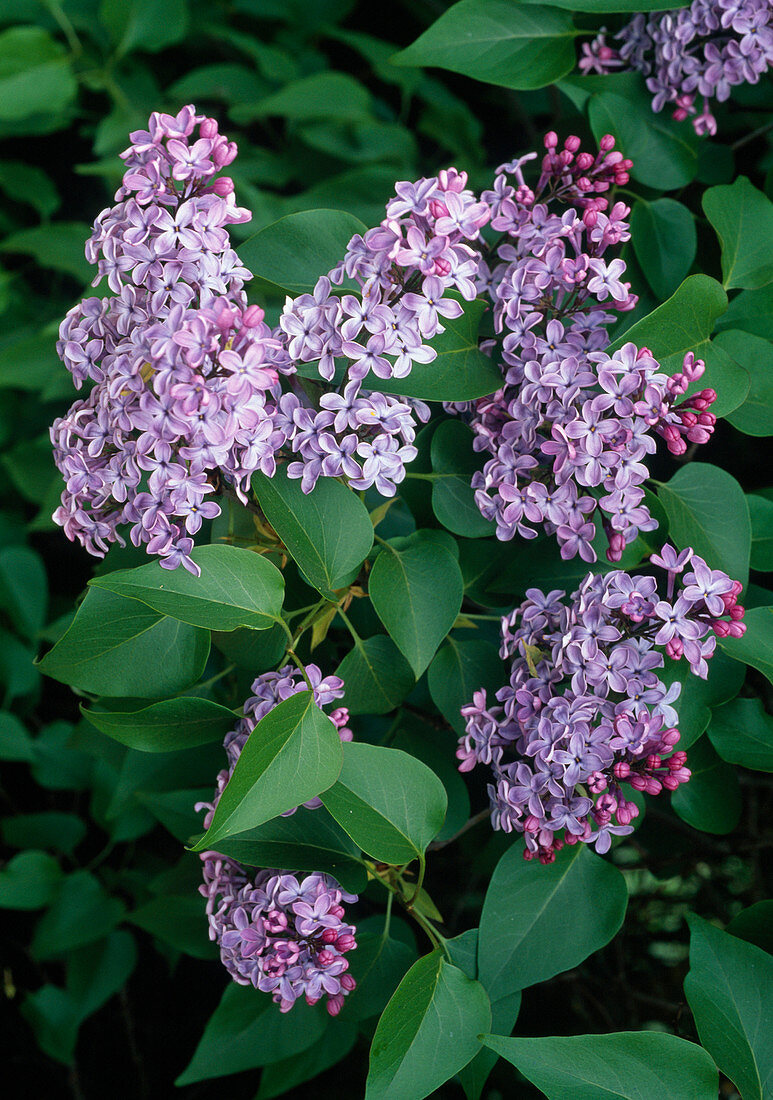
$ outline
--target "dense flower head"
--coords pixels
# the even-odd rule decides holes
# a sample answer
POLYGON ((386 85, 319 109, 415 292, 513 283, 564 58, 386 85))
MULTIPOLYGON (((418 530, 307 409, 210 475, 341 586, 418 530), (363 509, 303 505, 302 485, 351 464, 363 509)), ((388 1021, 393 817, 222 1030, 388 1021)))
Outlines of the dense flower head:
POLYGON ((230 246, 227 224, 247 220, 250 214, 234 205, 232 181, 215 173, 234 158, 237 148, 218 133, 217 123, 186 107, 175 117, 154 113, 147 130, 132 133, 132 145, 123 155, 127 168, 114 206, 100 213, 86 248, 87 258, 99 268, 95 284, 106 277, 112 297, 90 297, 70 310, 61 327, 58 351, 78 388, 88 379, 93 389, 50 428, 55 458, 66 485, 55 519, 93 554, 102 555, 112 540, 124 544, 118 529, 129 524, 131 541, 161 556, 163 565, 199 571, 190 558, 195 532, 221 509, 210 497, 221 474, 243 495, 253 470, 274 473, 274 454, 286 437, 273 421, 279 395, 278 372, 292 369, 281 344, 266 326, 262 310, 247 303, 242 284, 251 277, 230 246))
MULTIPOLYGON (((222 963, 236 982, 270 993, 282 1012, 287 1012, 301 995, 312 1005, 326 995, 328 1013, 337 1015, 347 994, 355 988, 345 955, 356 946, 356 928, 346 922, 342 903, 355 903, 358 897, 345 891, 332 876, 318 871, 303 877, 277 870, 251 871, 236 861, 212 850, 201 853, 204 880, 199 892, 206 898, 210 938, 218 944, 222 963)), ((204 828, 208 827, 245 744, 258 722, 276 706, 295 693, 310 690, 300 671, 288 666, 259 676, 251 686, 255 694, 245 702, 244 717, 224 741, 229 765, 219 773, 212 802, 197 804, 196 809, 205 811, 204 828)), ((305 668, 317 706, 328 707, 343 695, 343 681, 334 676, 323 677, 318 667, 312 664, 305 668)), ((339 707, 328 713, 343 741, 351 740, 347 709, 339 707)), ((322 804, 315 798, 304 805, 314 809, 322 804)))
POLYGON ((503 618, 501 656, 510 661, 510 682, 496 693, 496 704, 490 704, 484 691, 476 692, 471 703, 461 709, 467 725, 457 752, 462 772, 484 763, 493 771, 489 789, 493 828, 524 833, 526 857, 549 863, 564 844, 591 843, 602 853, 609 849, 613 835, 627 835, 640 809, 626 793, 626 787, 655 796, 689 780, 685 753, 676 749, 679 739, 674 703, 681 691, 678 681, 667 687, 658 675, 665 658, 686 659, 692 673, 705 679, 718 636, 743 634, 743 609, 737 602, 742 586, 689 550, 679 553, 668 544, 651 561, 667 571, 666 592, 659 595, 656 577, 615 571, 589 575, 567 601, 565 591, 527 590, 525 602, 503 618))
POLYGON ((686 7, 678 10, 635 15, 615 37, 621 45, 616 49, 607 43, 604 30, 590 43, 584 44, 580 67, 581 71, 603 73, 629 67, 644 74, 648 90, 653 94, 652 109, 659 112, 668 104, 673 105, 673 117, 680 121, 692 116, 693 127, 698 134, 715 134, 717 128, 710 101, 723 102, 729 98, 732 87, 747 83, 756 84, 773 64, 773 8, 768 0, 694 0, 686 7))
POLYGON ((502 363, 503 385, 496 393, 473 402, 446 407, 463 415, 475 434, 474 449, 492 455, 471 481, 480 513, 494 521, 499 539, 535 538, 540 527, 557 537, 563 557, 595 561, 596 515, 607 536, 609 561, 620 561, 624 547, 640 533, 657 527, 644 501, 645 458, 655 450, 655 433, 663 437, 672 454, 684 453, 687 442, 706 443, 716 421, 709 408, 716 395, 708 388, 685 398, 688 386, 702 376, 704 364, 688 352, 681 371, 668 377, 648 350, 629 343, 610 353, 608 326, 635 304, 621 258, 609 258, 608 252, 629 239, 628 208, 620 201, 609 207, 605 194, 611 184, 625 182, 630 164, 615 149, 612 137, 603 137, 598 155, 581 151, 578 137, 567 137, 560 153, 554 132, 545 137, 546 151, 535 191, 525 183, 522 166, 537 154, 500 166, 492 189, 481 196, 492 210, 491 227, 503 235, 490 255, 479 262, 479 288, 491 301, 495 336, 483 346, 502 363))

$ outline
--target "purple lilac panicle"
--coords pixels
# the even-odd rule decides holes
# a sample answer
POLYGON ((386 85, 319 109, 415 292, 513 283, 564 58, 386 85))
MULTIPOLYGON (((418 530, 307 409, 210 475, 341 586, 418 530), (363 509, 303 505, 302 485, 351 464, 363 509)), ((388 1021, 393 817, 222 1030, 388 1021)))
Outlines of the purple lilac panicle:
POLYGON ((618 50, 608 44, 604 30, 590 43, 583 44, 579 66, 582 72, 602 73, 628 68, 641 72, 652 95, 652 109, 659 112, 667 103, 674 106, 673 117, 681 121, 690 116, 696 133, 714 135, 718 129, 709 101, 726 102, 733 87, 746 83, 756 84, 773 64, 773 8, 769 0, 693 0, 692 4, 679 10, 636 15, 615 37, 621 44, 618 50))
POLYGON ((744 610, 737 602, 742 586, 689 550, 678 553, 668 544, 651 560, 668 572, 667 599, 658 596, 656 578, 613 571, 605 575, 589 574, 567 603, 564 591, 527 590, 527 599, 502 621, 501 656, 511 661, 510 682, 496 693, 497 704, 489 706, 485 691, 476 692, 471 703, 461 709, 467 725, 457 752, 462 772, 484 763, 493 771, 489 792, 493 828, 524 833, 526 858, 550 863, 563 844, 590 843, 602 854, 610 848, 612 836, 630 834, 639 807, 625 796, 625 786, 654 796, 689 780, 685 751, 674 751, 679 740, 674 704, 681 688, 677 682, 668 689, 658 676, 666 654, 673 659, 686 658, 692 672, 704 678, 718 637, 742 635, 744 610))
MULTIPOLYGON (((356 947, 356 928, 346 922, 342 902, 355 903, 358 897, 343 890, 332 876, 317 871, 304 878, 274 870, 250 871, 234 860, 211 850, 201 853, 204 881, 199 891, 206 898, 210 937, 220 948, 221 961, 236 982, 270 993, 282 1012, 288 1012, 300 995, 312 1006, 325 995, 328 1013, 337 1015, 356 983, 348 972, 346 953, 356 947)), ((309 688, 298 670, 288 666, 259 676, 251 686, 255 694, 245 702, 244 717, 224 741, 229 765, 219 773, 212 803, 198 803, 196 810, 205 810, 204 825, 207 829, 247 739, 261 719, 280 702, 309 688)), ((343 695, 343 681, 334 676, 323 677, 318 667, 312 664, 306 668, 316 704, 324 709, 343 695)), ((328 713, 343 741, 351 740, 351 731, 347 728, 348 710, 339 707, 328 713)), ((318 798, 304 804, 313 809, 321 805, 318 798)))
POLYGON ((619 561, 626 543, 657 526, 644 502, 645 457, 655 450, 654 432, 662 436, 672 454, 682 454, 688 442, 707 442, 716 418, 707 410, 717 395, 709 389, 685 398, 686 389, 704 372, 704 364, 688 352, 681 372, 666 376, 648 350, 629 343, 610 355, 608 326, 637 302, 623 278, 626 266, 620 258, 607 259, 607 251, 630 238, 627 206, 617 201, 608 212, 604 194, 611 185, 627 182, 630 163, 614 150, 614 138, 605 136, 597 156, 581 151, 579 138, 569 136, 559 152, 555 133, 545 137, 546 150, 535 191, 524 182, 523 164, 537 154, 500 166, 493 189, 482 194, 492 213, 491 226, 503 236, 491 255, 479 263, 479 289, 491 299, 496 337, 483 347, 501 360, 505 384, 493 395, 471 403, 446 407, 463 415, 475 433, 474 449, 492 455, 472 482, 480 513, 494 521, 499 539, 535 538, 540 526, 557 537, 563 557, 596 561, 594 513, 607 533, 609 561, 619 561))

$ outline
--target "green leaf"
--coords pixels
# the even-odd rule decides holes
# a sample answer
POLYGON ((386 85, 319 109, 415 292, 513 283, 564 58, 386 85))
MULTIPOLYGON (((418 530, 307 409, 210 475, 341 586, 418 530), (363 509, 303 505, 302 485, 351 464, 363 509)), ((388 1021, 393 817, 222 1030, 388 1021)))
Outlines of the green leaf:
POLYGON ((147 811, 173 836, 183 844, 187 844, 192 836, 200 832, 201 818, 194 808, 196 804, 209 801, 212 796, 211 786, 188 789, 180 789, 172 791, 157 792, 137 791, 135 797, 140 806, 147 811))
POLYGON ((167 945, 192 957, 202 959, 212 959, 217 957, 217 947, 209 940, 206 912, 200 896, 196 894, 176 895, 168 893, 152 899, 131 912, 126 919, 167 945))
POLYGON ((205 698, 185 696, 158 702, 136 710, 106 710, 81 707, 81 713, 96 728, 120 743, 141 751, 153 753, 174 751, 222 740, 227 732, 235 727, 238 719, 233 711, 205 698))
POLYGON ((747 495, 747 503, 749 508, 752 527, 751 568, 760 571, 766 572, 773 571, 773 500, 756 494, 747 495))
POLYGON ((667 1097, 682 1100, 717 1100, 718 1076, 711 1059, 698 1045, 665 1033, 641 1031, 603 1035, 533 1038, 509 1038, 493 1035, 484 1036, 484 1043, 512 1064, 550 1100, 663 1100, 667 1097))
POLYGON ((719 639, 719 644, 727 655, 759 670, 773 684, 773 607, 766 606, 752 609, 746 612, 744 619, 746 630, 741 638, 729 638, 719 639))
POLYGON ((136 50, 157 52, 184 39, 189 24, 186 0, 102 0, 100 8, 100 22, 109 30, 111 38, 117 45, 117 55, 122 56, 136 50))
POLYGON ((745 496, 738 482, 726 471, 706 463, 692 462, 681 467, 667 484, 658 483, 658 496, 668 516, 670 540, 680 549, 690 547, 707 562, 710 568, 723 570, 746 586, 747 582, 751 548, 751 524, 745 496))
POLYGON ((523 4, 539 3, 566 9, 570 11, 606 14, 607 13, 632 13, 652 11, 664 11, 687 6, 686 2, 671 2, 671 0, 520 0, 523 4))
POLYGON ((708 189, 703 196, 702 203, 705 214, 717 233, 722 251, 723 285, 728 288, 758 289, 773 281, 773 263, 768 242, 773 234, 773 203, 742 175, 730 185, 722 185, 708 189))
POLYGON ((688 783, 680 785, 672 795, 671 804, 678 816, 695 828, 708 833, 723 835, 732 832, 739 822, 742 808, 742 798, 736 770, 718 756, 707 737, 701 737, 687 752, 687 766, 692 773, 688 783))
POLYGON ((20 814, 2 819, 0 830, 4 843, 15 848, 49 849, 70 855, 86 836, 86 827, 83 821, 74 814, 52 811, 44 811, 35 813, 20 814))
POLYGON ((101 941, 70 952, 67 961, 67 992, 77 1008, 79 1017, 82 1021, 95 1012, 125 986, 137 962, 137 948, 133 937, 127 930, 119 930, 111 933, 101 941))
POLYGON ((48 592, 45 568, 40 555, 30 548, 22 547, 6 547, 0 550, 0 607, 6 610, 12 622, 25 637, 34 638, 44 625, 48 601, 48 592))
POLYGON ((731 300, 726 313, 718 323, 717 328, 722 329, 736 328, 773 341, 773 283, 757 290, 742 291, 731 300))
POLYGON ((352 715, 388 713, 405 698, 414 686, 415 680, 412 670, 392 640, 387 635, 377 635, 365 639, 355 638, 353 648, 342 660, 335 673, 345 681, 345 694, 342 702, 349 710, 352 715))
POLYGON ((58 862, 51 854, 31 849, 19 853, 6 863, 0 871, 0 909, 5 908, 25 910, 32 910, 45 907, 53 901, 60 887, 63 875, 58 862))
POLYGON ((245 865, 253 867, 278 869, 290 872, 320 870, 332 875, 350 892, 358 893, 366 886, 365 871, 359 848, 324 809, 310 810, 301 807, 292 816, 275 818, 258 827, 221 840, 218 844, 218 850, 245 865))
POLYGON ((200 677, 209 654, 209 636, 208 632, 160 615, 141 603, 98 588, 90 588, 69 629, 39 663, 41 672, 73 687, 103 696, 148 698, 170 695, 189 686, 200 677))
POLYGON ((490 1027, 491 1009, 485 991, 479 983, 470 979, 459 969, 446 961, 439 950, 417 961, 403 979, 380 1019, 373 1039, 365 1096, 367 1100, 400 1100, 410 1098, 416 1100, 426 1097, 466 1065, 480 1049, 479 1033, 490 1027))
POLYGON ((453 754, 455 738, 449 731, 432 726, 423 718, 403 710, 399 716, 396 730, 389 743, 390 747, 400 749, 426 764, 442 782, 448 796, 448 806, 443 826, 438 835, 438 840, 445 840, 455 835, 465 824, 471 816, 470 800, 466 782, 458 770, 458 763, 453 754))
POLYGON ((354 235, 364 233, 367 227, 358 219, 345 211, 321 209, 290 214, 267 226, 239 246, 240 259, 254 274, 258 290, 265 289, 292 296, 312 291, 318 280, 342 260, 349 242, 354 235))
POLYGON ((26 995, 19 1011, 34 1032, 36 1040, 42 1051, 50 1057, 66 1065, 71 1065, 74 1060, 74 1053, 80 1020, 77 1007, 67 992, 51 984, 45 984, 33 993, 26 995))
POLYGON ((442 783, 425 764, 399 750, 359 743, 348 743, 343 746, 344 763, 338 781, 321 795, 324 806, 360 848, 374 858, 388 864, 401 865, 419 857, 443 825, 447 803, 447 795, 442 783))
POLYGON ((679 749, 686 749, 693 745, 706 730, 711 719, 711 707, 719 705, 736 695, 743 681, 743 670, 739 664, 728 659, 721 650, 716 650, 708 665, 708 675, 706 681, 694 675, 686 661, 669 661, 658 676, 667 688, 677 681, 681 684, 680 694, 673 705, 678 715, 678 726, 680 734, 679 749))
POLYGON ((472 77, 476 80, 503 87, 521 90, 539 88, 554 82, 573 68, 575 63, 573 40, 576 33, 569 15, 549 8, 516 5, 504 0, 461 0, 445 12, 410 46, 391 58, 393 64, 411 66, 438 67, 472 77))
POLYGON ((478 975, 493 1001, 572 968, 608 942, 621 926, 627 905, 627 891, 624 878, 617 869, 580 843, 563 849, 552 864, 544 866, 535 861, 526 862, 523 858, 523 846, 518 844, 506 851, 497 865, 486 893, 479 930, 478 975), (551 942, 551 950, 545 951, 546 938, 551 942))
POLYGON ((472 474, 481 468, 481 459, 472 449, 473 435, 465 425, 457 420, 448 420, 439 425, 431 440, 431 456, 435 479, 432 484, 432 507, 438 520, 449 530, 456 534, 472 538, 493 534, 492 521, 484 519, 475 502, 471 481, 472 474))
POLYGON ((442 640, 452 627, 461 608, 464 586, 458 563, 452 554, 440 545, 426 543, 413 536, 399 551, 390 544, 382 549, 375 561, 369 577, 368 590, 374 608, 390 635, 409 662, 417 677, 427 668, 442 640))
POLYGON ((589 97, 588 111, 591 128, 597 141, 606 133, 612 134, 616 140, 616 148, 634 162, 630 172, 634 179, 658 191, 678 189, 690 183, 697 173, 699 142, 689 127, 685 128, 662 114, 652 113, 649 96, 623 96, 611 91, 603 91, 589 97))
MULTIPOLYGON (((472 1061, 460 1072, 459 1078, 468 1100, 479 1100, 488 1077, 498 1058, 497 1054, 484 1046, 472 1061)), ((513 1030, 521 1009, 522 995, 520 991, 492 1002, 492 1026, 498 1034, 509 1035, 513 1030)))
POLYGON ((477 640, 460 642, 454 637, 449 637, 428 668, 428 687, 433 701, 443 716, 458 734, 464 733, 465 722, 460 712, 462 706, 472 702, 474 692, 485 689, 490 697, 506 683, 505 669, 497 648, 493 643, 477 640))
POLYGON ((42 268, 54 270, 70 276, 84 286, 96 273, 84 257, 84 243, 90 235, 90 227, 83 222, 57 222, 20 230, 6 237, 0 244, 0 253, 19 253, 33 257, 42 268))
POLYGON ((759 771, 773 772, 773 718, 764 710, 761 700, 757 698, 735 698, 713 712, 708 734, 712 744, 721 758, 733 764, 759 771))
POLYGON ((773 1045, 770 1040, 773 1017, 770 994, 773 983, 773 957, 758 948, 720 930, 693 914, 687 916, 690 929, 690 970, 685 980, 684 987, 701 1042, 724 1074, 734 1083, 745 1100, 765 1100, 773 1087, 773 1045))
POLYGON ((639 198, 634 205, 630 219, 633 248, 637 259, 653 291, 659 298, 664 299, 673 294, 689 271, 696 254, 697 238, 694 217, 687 207, 671 199, 663 198, 650 202, 639 198))
POLYGON ((291 1013, 283 1014, 268 997, 259 995, 251 985, 243 986, 230 982, 217 1008, 207 1023, 204 1033, 189 1064, 174 1083, 180 1086, 244 1071, 294 1056, 309 1047, 319 1039, 326 1025, 326 1015, 298 1000, 291 1013))
POLYGON ((738 330, 729 330, 718 334, 713 346, 718 346, 745 370, 750 375, 750 389, 743 403, 726 416, 734 427, 748 435, 757 436, 773 435, 773 345, 769 340, 738 330))
POLYGON ((437 401, 465 401, 491 394, 501 387, 503 380, 501 371, 491 358, 479 350, 479 331, 481 319, 486 307, 482 299, 464 304, 464 311, 457 319, 444 319, 445 331, 432 339, 432 347, 437 353, 436 359, 427 364, 415 363, 407 378, 382 380, 369 376, 367 383, 370 389, 397 395, 437 401))
POLYGON ((383 932, 383 918, 374 916, 357 922, 357 951, 350 956, 350 970, 357 983, 356 988, 347 1000, 347 1018, 357 1021, 381 1014, 405 974, 417 959, 415 941, 411 929, 398 919, 391 917, 388 933, 383 932))
POLYGON ((79 870, 65 878, 50 907, 37 924, 30 949, 34 959, 43 960, 62 957, 71 950, 94 942, 109 934, 124 915, 125 905, 117 898, 109 896, 97 878, 88 871, 79 870))
POLYGON ((8 712, 0 712, 0 760, 12 762, 21 762, 32 763, 35 759, 35 744, 26 729, 16 716, 8 712))
POLYGON ((726 931, 752 944, 773 955, 773 900, 765 900, 756 903, 743 910, 734 917, 728 925, 726 931))
POLYGON ((35 26, 16 26, 0 33, 0 122, 21 120, 33 115, 48 115, 65 111, 77 95, 77 84, 64 48, 43 29, 35 26))
POLYGON ((278 569, 263 556, 248 550, 226 545, 205 545, 194 549, 190 557, 201 567, 201 577, 195 577, 185 569, 169 570, 154 562, 129 570, 120 570, 93 579, 89 584, 142 602, 160 613, 194 626, 227 632, 242 626, 262 630, 273 626, 281 610, 284 593, 284 580, 278 569))
POLYGON ((198 851, 212 849, 220 839, 251 829, 327 790, 338 778, 343 757, 341 741, 331 720, 315 705, 312 691, 303 691, 293 695, 279 704, 260 720, 246 742, 229 781, 221 796, 208 831, 193 849, 198 851))
POLYGON ((56 188, 48 175, 40 167, 9 159, 0 164, 0 188, 15 201, 31 205, 43 218, 47 218, 60 207, 61 200, 56 188))
POLYGON ((358 1037, 357 1029, 351 1025, 348 1011, 346 1019, 330 1023, 322 1036, 310 1047, 294 1056, 266 1066, 262 1071, 259 1089, 254 1100, 268 1100, 281 1095, 316 1077, 341 1061, 350 1053, 358 1037))
MULTIPOLYGON (((341 122, 353 123, 373 120, 371 95, 366 87, 347 73, 330 71, 315 73, 287 83, 275 92, 251 104, 241 104, 231 109, 230 114, 240 124, 273 116, 283 117, 293 122, 306 122, 323 119, 331 119, 341 122)), ((319 267, 318 276, 324 274, 334 264, 329 264, 327 268, 319 267)))
POLYGON ((253 475, 253 486, 263 511, 309 583, 323 594, 336 600, 335 590, 351 582, 373 546, 373 528, 367 509, 353 492, 334 478, 320 478, 312 492, 307 495, 302 492, 300 480, 289 479, 280 467, 272 479, 260 474, 253 475))

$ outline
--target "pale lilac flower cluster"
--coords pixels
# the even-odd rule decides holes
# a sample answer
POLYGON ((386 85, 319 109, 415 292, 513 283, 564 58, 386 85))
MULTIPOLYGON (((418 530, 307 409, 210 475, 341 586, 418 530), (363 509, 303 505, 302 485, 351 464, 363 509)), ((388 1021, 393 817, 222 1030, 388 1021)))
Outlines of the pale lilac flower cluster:
POLYGON ((756 84, 773 64, 773 7, 769 0, 693 0, 692 4, 679 10, 636 15, 615 37, 621 44, 618 50, 607 44, 604 30, 590 43, 583 44, 580 71, 602 73, 628 67, 644 74, 648 90, 653 94, 652 109, 659 112, 667 104, 674 104, 673 117, 679 121, 691 116, 694 129, 700 135, 716 133, 717 126, 709 100, 727 101, 733 87, 746 83, 756 84), (700 114, 696 104, 700 98, 700 114))
MULTIPOLYGON (((346 922, 342 902, 355 903, 358 896, 348 893, 329 875, 317 871, 302 878, 275 870, 250 871, 236 861, 212 850, 201 853, 204 881, 199 891, 206 899, 210 938, 219 945, 221 960, 235 982, 270 993, 282 1012, 289 1011, 301 995, 312 1005, 326 995, 328 1013, 337 1015, 356 983, 348 972, 346 953, 356 947, 356 928, 346 922)), ((208 829, 220 798, 235 767, 244 744, 259 721, 280 702, 309 688, 299 671, 289 666, 257 677, 252 686, 255 695, 245 702, 245 716, 224 741, 229 765, 219 773, 212 803, 198 803, 196 810, 205 810, 204 827, 208 829)), ((306 666, 316 705, 326 707, 343 695, 343 681, 334 676, 323 677, 317 665, 306 666)), ((351 731, 347 729, 348 711, 339 707, 329 714, 343 740, 351 740, 351 731)), ((305 804, 311 809, 321 805, 317 798, 305 804)))
POLYGON ((674 659, 685 657, 693 673, 704 678, 718 636, 743 634, 743 609, 737 602, 742 586, 689 550, 679 553, 669 544, 651 562, 668 570, 665 598, 658 594, 656 578, 614 571, 604 575, 589 574, 567 603, 564 591, 527 590, 527 599, 502 621, 501 657, 511 660, 510 683, 496 693, 497 704, 489 706, 485 691, 476 691, 472 703, 462 708, 467 727, 457 752, 462 772, 482 763, 492 768, 493 782, 488 786, 493 828, 524 833, 526 858, 550 863, 563 844, 590 843, 602 854, 610 848, 612 836, 630 834, 639 807, 625 795, 625 786, 654 796, 689 780, 686 752, 674 751, 679 739, 674 703, 681 690, 678 681, 668 689, 658 676, 665 654, 674 659))
POLYGON ((446 406, 462 413, 475 433, 474 448, 492 456, 471 481, 480 513, 494 521, 499 539, 536 538, 539 526, 556 535, 563 557, 596 561, 594 512, 598 515, 609 542, 608 559, 615 562, 638 533, 657 527, 644 502, 645 457, 655 450, 654 432, 663 436, 673 454, 683 453, 688 442, 706 442, 716 419, 707 409, 716 396, 710 389, 684 399, 686 388, 703 373, 704 363, 687 354, 682 371, 669 378, 648 351, 629 343, 610 356, 608 326, 617 319, 614 311, 630 310, 637 300, 624 280, 625 264, 620 258, 606 258, 608 250, 629 239, 628 208, 618 201, 607 213, 603 193, 611 183, 625 182, 630 163, 613 151, 614 138, 603 137, 598 157, 581 151, 579 138, 569 137, 559 153, 555 133, 549 133, 536 192, 523 180, 523 159, 500 167, 493 190, 482 194, 492 211, 491 226, 503 235, 488 262, 480 260, 480 283, 492 302, 496 339, 483 345, 501 360, 505 383, 497 393, 466 405, 446 406))
POLYGON ((433 178, 396 184, 396 196, 387 204, 385 220, 377 227, 353 237, 340 264, 317 282, 313 292, 287 301, 279 324, 286 335, 288 353, 295 363, 315 363, 323 380, 341 383, 319 399, 319 409, 299 403, 293 414, 296 427, 291 446, 299 457, 287 467, 290 476, 301 478, 304 491, 310 492, 319 476, 343 476, 358 491, 374 485, 383 496, 392 496, 405 475, 405 465, 415 457, 416 420, 427 421, 430 409, 421 401, 366 390, 368 375, 383 380, 406 378, 415 363, 428 364, 438 353, 426 342, 444 331, 443 321, 461 316, 462 306, 450 291, 469 301, 476 297, 477 254, 468 242, 476 241, 490 211, 467 187, 467 175, 450 168, 433 178), (347 280, 355 282, 357 293, 333 293, 331 285, 347 280))
POLYGON ((188 556, 203 520, 219 515, 219 506, 209 498, 222 474, 243 497, 254 469, 274 472, 274 453, 287 437, 272 422, 278 396, 277 370, 292 370, 279 340, 273 337, 258 306, 248 307, 242 286, 250 276, 231 247, 227 224, 249 220, 249 213, 234 206, 232 180, 215 174, 234 159, 236 147, 219 134, 215 120, 197 115, 191 105, 174 117, 154 113, 147 130, 131 134, 132 145, 124 154, 126 172, 114 206, 100 213, 86 249, 88 259, 99 266, 95 284, 105 277, 114 296, 88 298, 70 311, 61 326, 58 350, 78 389, 88 378, 93 389, 50 428, 55 459, 67 486, 54 518, 92 553, 101 557, 112 540, 124 544, 118 529, 128 523, 132 542, 160 555, 164 566, 199 570, 188 556))

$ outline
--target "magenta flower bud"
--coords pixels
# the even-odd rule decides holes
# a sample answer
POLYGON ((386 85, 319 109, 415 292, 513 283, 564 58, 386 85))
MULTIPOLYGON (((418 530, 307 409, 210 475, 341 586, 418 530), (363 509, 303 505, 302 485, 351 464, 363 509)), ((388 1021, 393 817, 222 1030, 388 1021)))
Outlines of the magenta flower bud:
POLYGON ((647 768, 652 770, 656 769, 660 767, 662 763, 661 757, 657 754, 652 754, 647 757, 646 764, 647 768))
POLYGON ((645 779, 645 784, 644 789, 645 793, 652 795, 658 795, 662 789, 662 784, 660 779, 650 776, 645 779))
POLYGON ((336 1017, 342 1009, 344 1002, 344 995, 339 993, 333 996, 328 997, 326 1008, 331 1017, 336 1017))
POLYGON ((323 949, 317 953, 317 961, 320 966, 327 967, 338 957, 333 952, 323 949))
POLYGON ((586 173, 595 163, 594 157, 590 154, 586 152, 578 154, 576 161, 576 165, 579 170, 586 173))
POLYGON ((569 135, 564 142, 564 148, 572 153, 572 154, 577 153, 581 146, 581 138, 575 135, 569 135))
POLYGON ((684 650, 683 643, 680 638, 675 637, 666 642, 665 650, 668 656, 676 661, 681 658, 684 650))
POLYGON ((674 752, 667 762, 667 764, 670 770, 675 770, 681 767, 686 763, 687 757, 687 753, 681 749, 680 751, 674 752))
POLYGON ((321 937, 324 943, 329 944, 335 944, 337 939, 337 931, 333 928, 326 928, 323 932, 321 937))
POLYGON ((553 131, 548 131, 544 137, 544 145, 546 149, 551 150, 556 148, 558 141, 558 135, 553 131))
POLYGON ((345 934, 338 937, 335 942, 336 947, 341 953, 345 953, 353 949, 356 945, 355 937, 350 934, 345 934))
POLYGON ((732 621, 738 621, 744 618, 745 612, 744 606, 736 605, 729 609, 729 614, 732 621))
POLYGON ((210 140, 218 136, 218 122, 213 118, 205 118, 200 124, 200 136, 205 139, 210 140))
POLYGON ((679 780, 673 773, 662 777, 661 781, 664 788, 670 791, 676 790, 680 784, 679 780))
POLYGON ((736 638, 741 638, 746 631, 746 625, 741 622, 733 622, 729 625, 728 636, 736 638))
POLYGON ((333 916, 340 920, 344 917, 345 911, 343 907, 339 905, 331 905, 329 912, 333 916))
POLYGON ((669 747, 673 747, 673 745, 677 744, 680 739, 680 735, 679 730, 675 728, 671 728, 664 732, 661 738, 661 743, 669 747))
POLYGON ((242 314, 242 325, 247 328, 253 328, 257 327, 263 322, 265 315, 264 310, 260 307, 256 305, 250 305, 242 314))
POLYGON ((235 191, 233 180, 229 177, 218 177, 210 186, 209 190, 221 197, 226 197, 235 191))
POLYGON ((631 772, 629 763, 625 761, 618 761, 613 768, 613 773, 616 779, 620 780, 624 780, 628 778, 631 772))
POLYGON ((595 208, 588 208, 584 211, 582 220, 585 226, 590 229, 596 225, 598 220, 598 215, 595 208))
POLYGON ((634 790, 643 791, 647 790, 647 781, 643 776, 636 774, 630 775, 629 784, 634 790))
POLYGON ((726 638, 730 633, 731 624, 724 620, 718 619, 712 622, 712 629, 715 635, 720 638, 726 638))
POLYGON ((604 134, 600 140, 599 145, 600 149, 604 152, 607 152, 613 149, 615 144, 615 138, 610 134, 604 134))
POLYGON ((340 981, 341 986, 348 992, 353 991, 356 987, 357 983, 351 974, 346 973, 341 976, 340 981))

